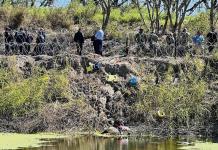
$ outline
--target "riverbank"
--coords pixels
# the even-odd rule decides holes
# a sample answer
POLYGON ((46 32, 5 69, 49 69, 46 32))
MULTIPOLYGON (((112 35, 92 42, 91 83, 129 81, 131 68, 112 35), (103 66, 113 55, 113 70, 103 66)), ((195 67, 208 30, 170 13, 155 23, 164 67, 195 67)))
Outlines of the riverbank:
POLYGON ((125 125, 132 127, 133 133, 139 134, 158 135, 166 136, 171 135, 193 134, 214 135, 216 131, 217 89, 216 85, 217 77, 217 66, 215 60, 206 58, 192 58, 188 59, 188 57, 175 59, 170 57, 166 58, 140 58, 132 56, 128 57, 101 57, 90 54, 82 57, 75 55, 68 55, 48 56, 44 55, 36 56, 27 56, 17 55, 0 57, 1 87, 0 126, 0 130, 4 132, 33 133, 48 131, 82 131, 90 131, 97 130, 101 131, 105 128, 111 125, 111 121, 117 118, 123 119, 125 125), (101 64, 101 68, 97 71, 87 72, 87 68, 90 63, 97 63, 101 64), (128 81, 134 74, 138 79, 137 86, 129 86, 128 81), (116 75, 119 81, 107 80, 106 75, 116 75), (175 75, 179 75, 177 81, 175 81, 175 75), (163 112, 162 116, 157 112, 163 112))

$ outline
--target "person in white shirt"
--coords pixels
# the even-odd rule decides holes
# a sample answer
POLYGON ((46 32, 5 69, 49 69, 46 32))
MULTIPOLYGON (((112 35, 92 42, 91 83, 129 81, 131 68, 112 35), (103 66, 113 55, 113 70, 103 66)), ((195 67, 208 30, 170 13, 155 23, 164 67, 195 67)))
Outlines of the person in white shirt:
POLYGON ((95 35, 94 46, 95 53, 101 55, 102 57, 102 53, 103 49, 102 51, 103 45, 104 36, 104 32, 100 27, 99 29, 96 33, 95 35))

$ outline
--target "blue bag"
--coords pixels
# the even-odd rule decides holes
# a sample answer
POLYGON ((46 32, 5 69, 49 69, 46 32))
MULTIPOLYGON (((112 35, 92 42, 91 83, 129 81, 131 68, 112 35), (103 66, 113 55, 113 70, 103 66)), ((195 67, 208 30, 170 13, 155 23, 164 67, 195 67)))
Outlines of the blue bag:
POLYGON ((96 71, 100 69, 101 68, 101 64, 97 62, 97 63, 94 64, 94 66, 93 70, 96 71))
POLYGON ((138 81, 137 77, 133 76, 132 76, 129 81, 129 85, 132 86, 137 86, 138 82, 138 81))

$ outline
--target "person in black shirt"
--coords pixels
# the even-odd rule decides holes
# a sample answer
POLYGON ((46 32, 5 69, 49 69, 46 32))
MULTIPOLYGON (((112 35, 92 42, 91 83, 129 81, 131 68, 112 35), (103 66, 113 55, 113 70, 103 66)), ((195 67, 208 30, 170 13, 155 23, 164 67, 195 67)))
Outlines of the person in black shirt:
POLYGON ((25 47, 25 54, 28 54, 30 52, 31 48, 31 44, 33 40, 33 36, 31 34, 30 35, 26 29, 25 30, 25 45, 24 43, 25 47))
POLYGON ((23 54, 25 50, 24 45, 25 40, 26 42, 26 35, 23 29, 24 28, 20 28, 20 30, 15 33, 15 39, 16 41, 19 54, 23 54))
POLYGON ((76 43, 77 49, 77 53, 80 55, 82 55, 83 46, 84 42, 84 37, 81 31, 81 29, 79 29, 77 33, 76 32, 74 36, 74 40, 76 43))
POLYGON ((45 37, 45 33, 41 28, 38 32, 38 34, 36 40, 36 44, 37 44, 35 48, 34 49, 34 55, 40 55, 44 53, 45 47, 45 41, 46 43, 45 39, 46 35, 45 37))
POLYGON ((14 39, 13 33, 12 32, 10 28, 8 27, 6 27, 5 30, 4 34, 5 40, 5 53, 6 55, 10 53, 10 51, 13 51, 14 39))
POLYGON ((207 34, 207 42, 209 53, 213 52, 213 50, 215 46, 215 45, 218 41, 218 34, 216 31, 215 33, 215 28, 211 28, 213 29, 207 34))

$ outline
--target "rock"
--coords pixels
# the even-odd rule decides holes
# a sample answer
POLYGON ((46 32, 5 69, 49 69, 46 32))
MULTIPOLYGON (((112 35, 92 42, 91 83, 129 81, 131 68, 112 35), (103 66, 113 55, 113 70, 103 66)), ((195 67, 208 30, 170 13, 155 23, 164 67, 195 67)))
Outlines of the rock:
POLYGON ((107 98, 106 97, 100 97, 100 99, 99 100, 103 107, 104 110, 106 106, 107 98))
POLYGON ((107 97, 112 98, 114 94, 114 91, 112 87, 108 84, 104 85, 103 84, 100 88, 102 92, 102 94, 106 95, 107 97))
POLYGON ((37 56, 33 56, 33 58, 34 58, 36 63, 38 66, 46 68, 47 70, 50 69, 55 68, 54 60, 52 56, 43 55, 39 55, 37 56))
POLYGON ((116 74, 122 77, 126 78, 128 74, 133 72, 131 69, 131 68, 130 64, 129 64, 125 62, 124 63, 114 64, 105 64, 105 71, 110 74, 114 75, 116 74))
POLYGON ((108 127, 110 128, 106 129, 106 132, 113 135, 119 135, 120 133, 118 129, 114 127, 108 127))

